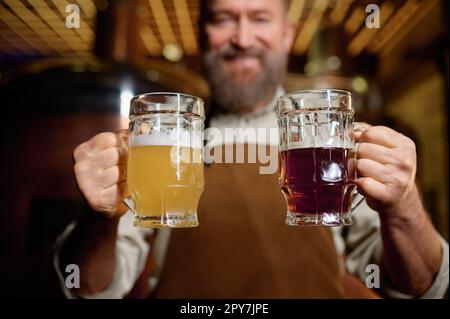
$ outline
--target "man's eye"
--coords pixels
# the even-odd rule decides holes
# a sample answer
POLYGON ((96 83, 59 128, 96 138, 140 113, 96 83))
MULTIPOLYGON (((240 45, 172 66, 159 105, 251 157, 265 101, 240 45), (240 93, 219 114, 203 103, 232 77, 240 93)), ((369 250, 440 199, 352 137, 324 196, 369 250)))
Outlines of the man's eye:
POLYGON ((271 20, 267 17, 263 16, 258 16, 260 17, 255 17, 254 20, 255 22, 260 23, 266 23, 270 21, 271 20))
POLYGON ((227 16, 219 16, 214 19, 214 22, 217 24, 222 24, 227 23, 232 21, 232 18, 227 16))

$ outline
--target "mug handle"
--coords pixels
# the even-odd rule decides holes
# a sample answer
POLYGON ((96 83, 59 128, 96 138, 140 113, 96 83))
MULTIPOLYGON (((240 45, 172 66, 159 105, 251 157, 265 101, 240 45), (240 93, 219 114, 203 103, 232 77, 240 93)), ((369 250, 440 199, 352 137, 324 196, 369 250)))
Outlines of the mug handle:
MULTIPOLYGON (((135 207, 134 202, 129 192, 127 190, 128 195, 123 200, 123 202, 128 209, 134 214, 136 214, 135 211, 135 207)), ((122 142, 128 149, 129 145, 129 136, 130 134, 129 129, 122 129, 118 132, 122 140, 122 142)))
POLYGON ((352 200, 351 206, 351 210, 352 212, 358 207, 359 207, 366 198, 356 190, 355 191, 352 200))
POLYGON ((123 202, 128 209, 135 215, 136 215, 136 212, 134 202, 131 196, 128 196, 123 199, 123 202))
MULTIPOLYGON (((353 212, 356 208, 360 206, 366 198, 366 197, 361 194, 355 189, 355 190, 354 194, 352 198, 351 211, 353 212)), ((361 122, 355 122, 354 125, 354 131, 363 131, 370 126, 365 123, 361 122)), ((356 150, 357 150, 359 143, 356 143, 356 150)))

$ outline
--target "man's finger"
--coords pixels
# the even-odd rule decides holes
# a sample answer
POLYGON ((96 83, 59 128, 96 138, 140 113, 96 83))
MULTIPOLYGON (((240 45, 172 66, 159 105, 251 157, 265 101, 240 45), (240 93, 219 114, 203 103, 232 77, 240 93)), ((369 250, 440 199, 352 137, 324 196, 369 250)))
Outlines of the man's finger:
POLYGON ((127 190, 127 186, 126 182, 121 182, 101 191, 100 196, 104 198, 110 198, 108 199, 114 198, 115 200, 111 202, 110 207, 104 207, 105 210, 120 214, 125 213, 128 209, 126 205, 124 204, 123 200, 126 196, 127 190))
POLYGON ((369 177, 374 179, 379 182, 383 183, 387 183, 390 179, 390 175, 387 169, 384 165, 370 159, 358 159, 356 165, 358 176, 365 177, 369 177))
POLYGON ((370 143, 364 143, 359 143, 356 154, 357 159, 369 159, 373 160, 382 164, 386 164, 391 163, 392 159, 392 154, 391 156, 392 149, 386 147, 381 145, 370 143))
POLYGON ((123 165, 127 164, 127 149, 123 146, 121 147, 115 147, 106 149, 99 152, 96 156, 96 167, 100 168, 104 170, 111 167, 118 165, 123 165))
POLYGON ((402 143, 402 137, 404 136, 395 131, 387 127, 381 126, 377 126, 375 127, 371 127, 363 131, 360 136, 359 142, 363 143, 364 142, 382 145, 389 148, 393 148, 402 143))
POLYGON ((364 122, 355 122, 354 125, 354 138, 356 143, 359 143, 360 141, 361 136, 362 132, 371 127, 373 126, 369 124, 364 122))
POLYGON ((100 152, 106 149, 116 147, 121 147, 123 144, 123 140, 119 134, 109 133, 100 133, 92 138, 92 139, 85 143, 84 147, 86 148, 86 152, 88 156, 94 156, 100 152))
POLYGON ((373 126, 369 124, 364 122, 355 122, 354 125, 354 131, 357 132, 362 132, 367 129, 373 126))
POLYGON ((359 192, 367 197, 383 203, 389 202, 390 198, 389 192, 387 190, 385 185, 381 183, 370 177, 362 177, 357 179, 357 188, 359 192))
POLYGON ((99 173, 97 177, 98 187, 99 187, 104 190, 118 183, 120 183, 126 181, 127 167, 123 165, 118 165, 120 166, 115 166, 107 169, 99 173))

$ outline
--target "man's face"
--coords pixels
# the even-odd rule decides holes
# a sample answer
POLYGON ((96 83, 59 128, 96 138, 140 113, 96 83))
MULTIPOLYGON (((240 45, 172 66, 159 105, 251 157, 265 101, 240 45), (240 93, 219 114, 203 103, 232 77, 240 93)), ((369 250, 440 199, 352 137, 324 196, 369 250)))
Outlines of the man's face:
POLYGON ((293 38, 293 28, 286 22, 286 11, 282 0, 211 0, 209 4, 209 12, 207 21, 204 27, 207 43, 205 55, 205 64, 207 75, 217 102, 221 103, 224 108, 234 111, 250 109, 259 102, 268 98, 267 94, 273 94, 276 87, 281 81, 285 71, 288 56, 293 38))

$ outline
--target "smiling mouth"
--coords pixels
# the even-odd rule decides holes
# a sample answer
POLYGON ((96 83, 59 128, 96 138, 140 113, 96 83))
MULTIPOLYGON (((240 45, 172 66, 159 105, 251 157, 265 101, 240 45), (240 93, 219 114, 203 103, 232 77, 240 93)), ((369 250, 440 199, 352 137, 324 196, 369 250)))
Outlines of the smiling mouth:
POLYGON ((254 66, 259 65, 259 58, 255 56, 243 55, 239 56, 231 57, 225 59, 226 62, 231 64, 238 65, 243 67, 248 66, 254 66))

